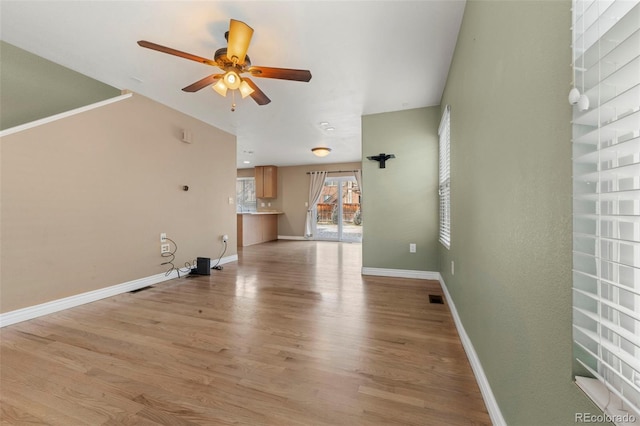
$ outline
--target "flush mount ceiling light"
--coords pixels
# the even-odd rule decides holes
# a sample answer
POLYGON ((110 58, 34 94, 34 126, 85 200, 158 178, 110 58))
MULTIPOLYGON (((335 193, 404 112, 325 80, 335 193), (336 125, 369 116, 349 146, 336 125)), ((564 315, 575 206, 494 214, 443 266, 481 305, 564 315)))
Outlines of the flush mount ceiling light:
POLYGON ((312 148, 311 150, 313 154, 319 157, 324 157, 330 154, 331 150, 330 148, 326 147, 314 147, 316 148, 312 148))

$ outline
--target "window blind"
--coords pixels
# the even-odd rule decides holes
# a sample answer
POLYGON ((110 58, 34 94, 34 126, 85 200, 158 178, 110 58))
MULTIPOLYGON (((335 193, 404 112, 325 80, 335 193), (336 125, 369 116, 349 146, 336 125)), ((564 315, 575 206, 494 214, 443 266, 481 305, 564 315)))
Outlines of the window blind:
POLYGON ((450 193, 450 106, 446 105, 439 128, 439 223, 439 240, 445 247, 450 248, 451 225, 450 214, 450 204, 451 200, 450 193))
POLYGON ((574 85, 588 102, 580 101, 573 110, 573 336, 576 359, 620 401, 617 413, 628 412, 640 420, 640 0, 572 0, 574 85))

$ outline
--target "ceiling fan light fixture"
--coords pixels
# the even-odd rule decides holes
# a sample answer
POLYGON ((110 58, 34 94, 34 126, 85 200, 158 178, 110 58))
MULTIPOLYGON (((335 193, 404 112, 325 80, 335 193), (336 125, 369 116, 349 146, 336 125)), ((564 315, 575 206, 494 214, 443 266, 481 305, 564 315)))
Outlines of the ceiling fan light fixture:
POLYGON ((224 79, 219 79, 217 83, 211 87, 217 92, 217 93, 224 97, 226 97, 227 90, 227 86, 223 80, 224 79))
POLYGON ((313 154, 319 157, 324 157, 330 154, 331 150, 330 148, 326 147, 314 147, 316 148, 312 148, 311 150, 313 154))
POLYGON ((256 91, 244 80, 240 83, 239 90, 242 96, 242 98, 245 98, 250 95, 256 91))
POLYGON ((228 89, 230 89, 235 90, 239 88, 242 81, 239 76, 235 71, 228 71, 224 76, 223 78, 224 82, 228 89))

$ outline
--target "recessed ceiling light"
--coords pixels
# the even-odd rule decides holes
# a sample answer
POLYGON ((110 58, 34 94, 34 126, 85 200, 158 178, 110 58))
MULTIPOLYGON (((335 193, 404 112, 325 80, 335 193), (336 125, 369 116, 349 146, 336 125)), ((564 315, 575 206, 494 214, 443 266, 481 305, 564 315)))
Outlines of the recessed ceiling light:
POLYGON ((246 160, 244 160, 243 163, 246 164, 250 164, 250 161, 246 160))
POLYGON ((336 129, 333 127, 328 127, 324 130, 329 131, 333 131, 336 129))
POLYGON ((323 127, 328 126, 329 124, 329 122, 323 121, 324 122, 320 122, 319 125, 323 127))

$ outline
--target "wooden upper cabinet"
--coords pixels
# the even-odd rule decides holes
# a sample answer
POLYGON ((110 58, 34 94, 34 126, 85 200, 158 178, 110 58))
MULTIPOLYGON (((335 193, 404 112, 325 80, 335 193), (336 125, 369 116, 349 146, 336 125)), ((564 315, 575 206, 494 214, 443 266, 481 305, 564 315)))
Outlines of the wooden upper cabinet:
POLYGON ((277 166, 255 166, 255 174, 256 196, 258 198, 277 198, 277 166))

